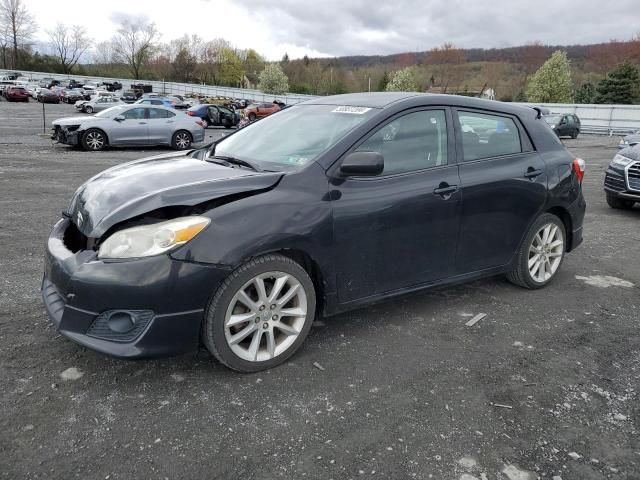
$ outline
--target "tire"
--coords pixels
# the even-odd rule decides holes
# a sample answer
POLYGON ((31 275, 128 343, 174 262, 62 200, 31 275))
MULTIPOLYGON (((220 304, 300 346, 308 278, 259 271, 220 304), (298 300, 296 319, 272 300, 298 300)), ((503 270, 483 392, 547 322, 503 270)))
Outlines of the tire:
POLYGON ((577 130, 573 132, 571 136, 572 139, 577 139, 578 135, 578 131, 577 130))
POLYGON ((98 151, 102 150, 106 147, 108 143, 106 135, 102 130, 96 129, 89 129, 83 134, 81 142, 84 150, 94 151, 98 151))
POLYGON ((553 281, 563 262, 566 249, 566 231, 562 220, 553 214, 545 213, 540 215, 530 228, 516 255, 514 270, 507 273, 507 279, 511 282, 524 288, 533 289, 539 289, 553 281), (539 247, 543 250, 542 256, 534 250, 539 247), (544 241, 548 231, 550 239, 544 241), (536 256, 539 260, 535 261, 536 256))
POLYGON ((255 113, 250 113, 248 117, 250 121, 251 122, 255 121, 257 117, 255 113))
POLYGON ((179 130, 173 134, 171 144, 172 148, 176 150, 185 150, 190 148, 193 140, 192 135, 188 131, 184 130, 179 130))
POLYGON ((94 111, 93 107, 89 105, 84 107, 83 106, 83 111, 88 114, 92 114, 94 111))
POLYGON ((227 367, 240 372, 256 372, 275 367, 290 358, 304 342, 314 320, 316 301, 314 285, 306 271, 292 259, 281 255, 269 254, 249 261, 231 273, 213 295, 206 309, 202 329, 202 341, 212 355, 227 367), (246 293, 253 304, 253 308, 239 300, 242 291, 246 293), (260 296, 255 286, 260 282, 264 287, 264 294, 260 296), (240 319, 235 325, 226 325, 234 316, 240 319), (277 284, 281 287, 275 294, 275 300, 270 298, 277 284), (233 344, 233 337, 248 331, 233 344), (286 311, 299 314, 278 316, 286 311))
POLYGON ((612 208, 615 209, 629 210, 629 209, 633 208, 635 201, 620 198, 607 194, 606 197, 607 204, 612 208))

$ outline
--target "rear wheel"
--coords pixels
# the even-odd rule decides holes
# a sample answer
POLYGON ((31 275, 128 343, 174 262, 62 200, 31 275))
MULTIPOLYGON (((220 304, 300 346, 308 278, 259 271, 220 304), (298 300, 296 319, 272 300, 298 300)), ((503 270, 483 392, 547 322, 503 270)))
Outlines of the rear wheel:
POLYGON ((578 136, 578 131, 576 130, 575 129, 571 136, 572 139, 576 139, 578 136))
POLYGON ((250 113, 248 117, 251 122, 255 121, 257 117, 255 113, 250 113))
POLYGON ((172 141, 172 148, 179 150, 184 150, 190 148, 192 141, 192 137, 190 133, 184 130, 181 130, 173 134, 172 141))
POLYGON ((92 114, 94 111, 93 107, 89 105, 85 106, 84 106, 83 110, 88 114, 92 114))
POLYGON ((606 197, 607 204, 612 208, 616 209, 620 209, 627 210, 633 208, 635 202, 631 200, 623 199, 607 194, 606 197))
POLYGON ((202 338, 209 351, 224 365, 241 372, 255 372, 273 367, 286 361, 301 346, 309 331, 315 315, 315 290, 309 275, 299 264, 287 257, 272 254, 253 259, 232 272, 214 294, 206 310, 202 331, 202 338))
POLYGON ((515 268, 507 274, 508 281, 525 288, 533 289, 542 288, 553 280, 563 261, 566 248, 566 231, 563 223, 557 216, 546 213, 540 216, 530 228, 517 254, 515 268))
POLYGON ((105 134, 101 130, 95 129, 88 129, 82 137, 82 145, 85 150, 95 151, 99 151, 105 148, 107 144, 107 139, 105 134))

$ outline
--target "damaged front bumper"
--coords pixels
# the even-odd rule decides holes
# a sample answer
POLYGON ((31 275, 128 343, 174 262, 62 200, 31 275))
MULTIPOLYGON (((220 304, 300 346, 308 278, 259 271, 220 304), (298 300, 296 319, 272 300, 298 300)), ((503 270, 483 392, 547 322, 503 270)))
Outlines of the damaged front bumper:
POLYGON ((52 128, 51 138, 54 142, 70 145, 79 145, 80 141, 80 133, 77 127, 71 129, 63 127, 58 126, 54 126, 53 130, 52 128))
POLYGON ((50 320, 62 335, 90 349, 120 358, 142 358, 174 355, 196 350, 199 344, 199 336, 204 310, 209 298, 229 272, 225 268, 177 260, 166 254, 127 261, 101 261, 94 250, 78 248, 78 240, 70 237, 79 235, 70 219, 61 219, 53 228, 47 243, 42 291, 43 300, 50 320))

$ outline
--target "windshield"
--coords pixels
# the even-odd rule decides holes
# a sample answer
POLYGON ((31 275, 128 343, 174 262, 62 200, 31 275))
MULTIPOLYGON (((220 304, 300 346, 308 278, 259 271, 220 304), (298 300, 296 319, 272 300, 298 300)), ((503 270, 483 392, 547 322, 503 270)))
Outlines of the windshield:
POLYGON ((119 105, 121 106, 117 106, 111 107, 100 112, 95 115, 97 117, 101 117, 112 118, 116 116, 124 113, 129 107, 128 105, 119 105))
POLYGON ((333 105, 301 105, 292 107, 267 117, 239 131, 216 145, 215 155, 232 157, 257 163, 266 168, 273 168, 276 164, 285 168, 299 169, 309 163, 321 153, 334 145, 351 130, 375 114, 378 110, 361 107, 340 107, 333 105))
POLYGON ((561 116, 559 115, 546 115, 548 116, 543 116, 543 119, 549 124, 556 124, 560 122, 561 116))

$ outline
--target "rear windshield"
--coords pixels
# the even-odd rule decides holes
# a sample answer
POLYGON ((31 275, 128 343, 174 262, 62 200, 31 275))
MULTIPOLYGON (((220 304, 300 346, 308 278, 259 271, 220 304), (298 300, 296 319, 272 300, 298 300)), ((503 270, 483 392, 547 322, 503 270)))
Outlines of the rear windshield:
POLYGON ((559 115, 548 115, 543 117, 543 119, 549 124, 556 124, 560 122, 561 116, 559 115))

